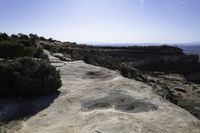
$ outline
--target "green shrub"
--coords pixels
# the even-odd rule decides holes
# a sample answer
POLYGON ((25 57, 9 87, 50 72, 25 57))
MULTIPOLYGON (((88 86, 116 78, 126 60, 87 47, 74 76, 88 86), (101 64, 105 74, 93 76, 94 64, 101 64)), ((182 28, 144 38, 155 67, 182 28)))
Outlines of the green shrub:
POLYGON ((24 45, 26 47, 37 46, 30 40, 18 40, 17 43, 24 45))
POLYGON ((9 36, 5 33, 0 33, 0 41, 9 40, 9 36))
POLYGON ((61 87, 61 81, 59 71, 57 71, 55 67, 51 66, 48 62, 44 61, 35 60, 31 58, 26 57, 24 58, 20 58, 11 62, 1 62, 0 65, 0 96, 14 96, 19 97, 17 96, 23 97, 38 96, 54 92, 61 87))
POLYGON ((44 59, 45 60, 49 60, 48 55, 45 54, 42 48, 43 47, 38 47, 36 52, 33 57, 36 58, 44 59))
POLYGON ((20 57, 28 56, 29 57, 39 58, 43 59, 48 60, 48 56, 44 54, 43 49, 40 47, 35 46, 37 45, 30 43, 32 42, 26 41, 19 41, 17 42, 13 41, 15 42, 9 41, 3 41, 1 42, 0 43, 0 58, 7 59, 14 59, 20 57))
POLYGON ((43 53, 43 49, 40 47, 38 47, 36 53, 34 55, 35 58, 40 58, 43 53))
POLYGON ((29 37, 33 42, 37 42, 35 41, 39 40, 39 38, 37 34, 33 34, 31 33, 30 32, 29 37))
POLYGON ((36 53, 37 47, 35 46, 26 46, 20 43, 8 41, 2 41, 4 42, 0 42, 0 58, 10 59, 14 59, 20 57, 27 56, 31 57, 36 53))

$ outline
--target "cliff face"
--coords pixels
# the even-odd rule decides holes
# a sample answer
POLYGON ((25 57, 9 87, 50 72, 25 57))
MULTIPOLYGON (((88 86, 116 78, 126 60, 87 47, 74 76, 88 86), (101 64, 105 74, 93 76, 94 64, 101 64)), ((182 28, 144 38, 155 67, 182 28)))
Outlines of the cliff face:
POLYGON ((105 47, 101 50, 104 51, 115 59, 116 59, 122 62, 126 62, 133 66, 133 67, 146 71, 157 71, 184 74, 196 72, 200 72, 200 64, 198 63, 198 59, 199 59, 198 55, 188 55, 184 54, 182 50, 178 48, 174 47, 166 46, 161 46, 155 49, 152 45, 152 47, 142 47, 130 48, 127 52, 127 48, 123 47, 119 48, 121 49, 116 49, 114 46, 113 49, 109 49, 105 50, 107 48, 105 47))
POLYGON ((151 46, 141 47, 137 46, 123 47, 104 47, 100 47, 83 45, 79 45, 68 43, 59 44, 61 45, 55 44, 50 45, 52 46, 46 45, 44 46, 56 52, 60 52, 69 54, 74 55, 74 54, 81 55, 77 58, 80 58, 87 54, 91 54, 90 51, 92 51, 93 55, 94 55, 100 52, 101 52, 102 57, 104 55, 108 55, 121 63, 127 63, 133 67, 145 71, 156 71, 174 73, 183 74, 200 73, 200 64, 198 61, 200 56, 196 55, 188 55, 184 53, 182 49, 176 47, 168 46, 151 46))

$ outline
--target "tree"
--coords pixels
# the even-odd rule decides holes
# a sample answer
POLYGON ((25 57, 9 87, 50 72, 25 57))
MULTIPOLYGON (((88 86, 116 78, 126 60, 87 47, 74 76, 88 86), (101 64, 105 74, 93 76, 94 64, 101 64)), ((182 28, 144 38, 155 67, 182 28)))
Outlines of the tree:
POLYGON ((45 41, 47 39, 45 37, 41 36, 38 38, 42 41, 45 41))
POLYGON ((0 33, 0 41, 2 41, 9 40, 9 36, 5 33, 0 33))
POLYGON ((11 37, 11 39, 16 39, 14 40, 18 39, 18 36, 14 34, 12 34, 11 37))
POLYGON ((32 41, 36 42, 39 38, 37 34, 33 34, 31 33, 30 32, 29 37, 32 41))
POLYGON ((26 35, 22 33, 19 33, 18 36, 20 39, 29 39, 29 36, 26 35))
POLYGON ((53 39, 51 38, 48 39, 49 42, 53 42, 53 39))

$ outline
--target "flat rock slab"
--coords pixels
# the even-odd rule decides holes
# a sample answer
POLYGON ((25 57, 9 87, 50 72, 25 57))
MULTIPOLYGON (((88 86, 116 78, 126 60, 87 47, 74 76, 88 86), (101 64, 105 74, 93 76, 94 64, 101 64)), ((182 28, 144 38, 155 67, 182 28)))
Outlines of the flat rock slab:
POLYGON ((49 107, 43 110, 22 123, 21 128, 18 132, 23 133, 200 133, 200 121, 194 117, 189 113, 181 108, 167 101, 154 93, 151 87, 143 83, 133 80, 125 78, 116 72, 100 67, 89 65, 81 61, 77 61, 75 62, 64 62, 62 66, 58 67, 62 76, 63 85, 60 90, 60 94, 49 107))

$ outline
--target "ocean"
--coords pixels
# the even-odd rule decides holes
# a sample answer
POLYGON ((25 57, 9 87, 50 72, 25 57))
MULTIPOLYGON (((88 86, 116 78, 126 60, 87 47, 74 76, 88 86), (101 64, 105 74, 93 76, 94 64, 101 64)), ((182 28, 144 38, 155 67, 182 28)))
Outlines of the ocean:
POLYGON ((199 56, 199 62, 200 60, 200 45, 180 45, 176 46, 184 50, 184 53, 189 54, 198 54, 199 56))

